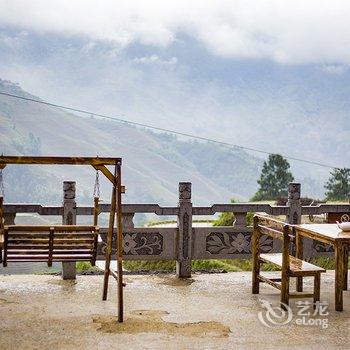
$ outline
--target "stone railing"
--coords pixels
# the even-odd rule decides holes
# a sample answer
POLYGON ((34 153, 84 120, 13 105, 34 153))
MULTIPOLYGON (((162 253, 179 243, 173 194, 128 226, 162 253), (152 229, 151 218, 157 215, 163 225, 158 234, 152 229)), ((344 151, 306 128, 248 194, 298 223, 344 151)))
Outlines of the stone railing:
MULTIPOLYGON (((177 206, 163 207, 156 204, 126 204, 122 206, 123 217, 124 253, 124 260, 177 260, 177 276, 182 277, 189 277, 191 273, 191 259, 217 259, 250 258, 251 254, 250 240, 251 240, 252 227, 248 226, 246 220, 247 213, 253 212, 265 213, 269 215, 285 217, 286 222, 293 224, 300 223, 303 215, 335 214, 340 215, 350 213, 350 205, 343 204, 339 205, 321 204, 314 206, 300 206, 300 184, 291 183, 288 188, 288 201, 286 206, 275 206, 268 204, 239 203, 227 204, 217 204, 207 207, 193 207, 191 200, 191 183, 181 182, 179 186, 179 200, 177 206), (151 213, 161 216, 177 216, 177 227, 135 227, 133 220, 136 213, 151 213), (193 227, 192 220, 195 216, 206 216, 224 212, 231 212, 235 214, 235 224, 231 227, 193 227)), ((75 182, 64 182, 64 198, 62 206, 43 206, 35 204, 8 204, 4 206, 5 224, 14 224, 16 213, 36 213, 40 215, 62 216, 62 222, 66 224, 75 224, 77 216, 93 216, 93 207, 76 206, 75 197, 75 182)), ((304 246, 304 257, 330 255, 331 248, 320 243, 305 239, 304 246)), ((266 237, 262 245, 264 252, 280 251, 280 242, 266 237)), ((98 248, 98 257, 103 260, 106 244, 106 238, 107 228, 100 227, 101 237, 98 248)), ((100 213, 109 212, 110 205, 100 204, 100 213)), ((67 276, 71 275, 74 264, 64 266, 67 276)))

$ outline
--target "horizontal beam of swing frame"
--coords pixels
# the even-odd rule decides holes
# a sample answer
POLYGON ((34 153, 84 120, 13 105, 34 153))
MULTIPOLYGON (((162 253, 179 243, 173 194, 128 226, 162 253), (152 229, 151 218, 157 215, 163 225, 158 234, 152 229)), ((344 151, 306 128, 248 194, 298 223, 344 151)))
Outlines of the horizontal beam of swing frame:
MULTIPOLYGON (((0 170, 11 164, 19 165, 21 164, 50 165, 91 165, 97 170, 101 171, 112 184, 114 184, 114 176, 106 166, 107 165, 112 165, 114 166, 118 164, 121 165, 123 159, 119 158, 102 157, 104 158, 96 157, 68 157, 46 156, 5 156, 1 155, 0 158, 0 170)), ((121 193, 125 193, 125 188, 122 184, 121 189, 121 193)))
POLYGON ((31 164, 64 165, 93 165, 91 166, 116 165, 116 163, 121 164, 122 160, 121 158, 117 158, 103 157, 104 158, 96 157, 68 157, 46 156, 0 156, 0 165, 15 164, 31 164))

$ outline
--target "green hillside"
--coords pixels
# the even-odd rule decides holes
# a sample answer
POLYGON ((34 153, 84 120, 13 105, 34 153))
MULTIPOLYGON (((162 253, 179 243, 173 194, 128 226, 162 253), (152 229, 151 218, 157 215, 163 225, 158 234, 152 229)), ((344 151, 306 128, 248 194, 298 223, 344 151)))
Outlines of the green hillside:
MULTIPOLYGON (((117 156, 123 158, 123 182, 127 188, 127 193, 124 197, 125 202, 158 202, 164 204, 175 204, 177 200, 178 181, 191 181, 193 186, 194 203, 203 205, 218 202, 227 202, 230 198, 245 199, 254 193, 261 160, 239 150, 226 148, 210 143, 192 142, 176 138, 167 134, 161 134, 115 122, 92 117, 88 118, 68 113, 59 109, 3 96, 0 96, 0 152, 7 154, 34 155, 117 156)), ((63 180, 76 180, 78 184, 78 200, 85 203, 91 198, 95 173, 92 169, 83 167, 62 167, 58 166, 40 167, 23 167, 9 166, 4 171, 7 202, 32 202, 55 203, 61 200, 61 184, 63 180)), ((11 82, 0 80, 0 90, 8 92, 33 97, 11 82)), ((102 180, 102 197, 109 199, 109 187, 106 181, 102 180)))

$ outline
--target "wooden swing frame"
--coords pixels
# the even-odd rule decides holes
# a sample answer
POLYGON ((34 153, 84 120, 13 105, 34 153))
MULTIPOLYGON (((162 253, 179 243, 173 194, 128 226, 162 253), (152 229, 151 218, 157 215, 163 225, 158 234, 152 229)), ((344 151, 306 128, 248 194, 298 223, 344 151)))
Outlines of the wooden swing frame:
MULTIPOLYGON (((122 158, 78 157, 53 157, 31 156, 0 156, 0 169, 4 169, 7 165, 14 164, 18 165, 23 164, 30 165, 34 164, 39 165, 89 165, 98 170, 112 183, 112 190, 110 212, 107 239, 107 246, 105 258, 104 280, 102 300, 107 300, 109 276, 111 275, 117 279, 118 287, 118 322, 123 322, 123 259, 122 254, 123 250, 122 221, 122 207, 121 194, 125 192, 125 188, 121 184, 121 168, 122 158), (113 235, 115 220, 115 216, 117 216, 117 269, 116 273, 110 269, 113 244, 113 235), (114 166, 114 173, 112 173, 106 166, 114 166)), ((3 215, 1 205, 0 208, 0 230, 2 225, 3 215)), ((94 224, 97 224, 97 217, 98 213, 94 211, 94 224)), ((94 200, 96 207, 96 198, 94 200)))

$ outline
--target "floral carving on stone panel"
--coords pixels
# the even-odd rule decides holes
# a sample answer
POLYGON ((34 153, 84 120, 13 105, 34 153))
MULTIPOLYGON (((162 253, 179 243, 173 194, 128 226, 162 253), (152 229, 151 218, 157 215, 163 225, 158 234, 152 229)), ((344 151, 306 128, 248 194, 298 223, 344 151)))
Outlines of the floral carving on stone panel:
MULTIPOLYGON (((251 233, 249 232, 236 233, 230 232, 210 232, 206 238, 206 251, 211 254, 240 254, 251 253, 251 233)), ((268 252, 272 250, 272 243, 273 241, 271 237, 263 236, 260 242, 261 252, 268 252)))
MULTIPOLYGON (((163 250, 163 236, 158 232, 135 232, 133 233, 123 233, 123 255, 160 255, 163 250)), ((106 235, 101 235, 103 241, 102 244, 101 254, 105 254, 106 250, 106 235)), ((116 242, 114 238, 112 247, 117 247, 116 246, 116 242)), ((113 255, 116 251, 115 248, 112 251, 113 255)))

